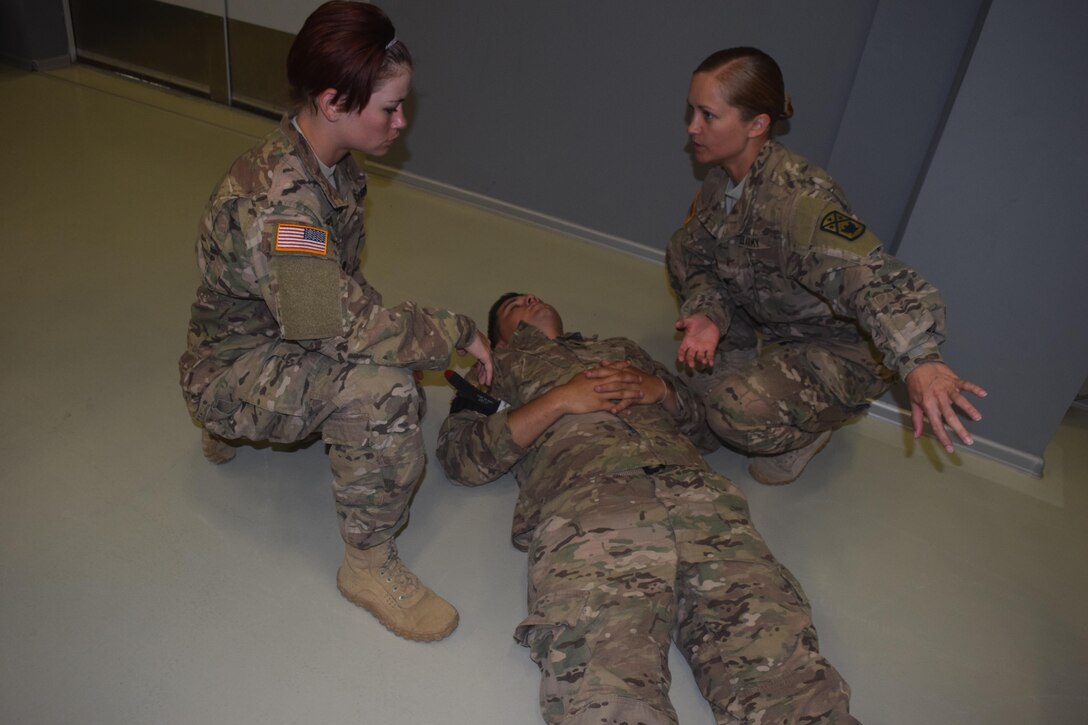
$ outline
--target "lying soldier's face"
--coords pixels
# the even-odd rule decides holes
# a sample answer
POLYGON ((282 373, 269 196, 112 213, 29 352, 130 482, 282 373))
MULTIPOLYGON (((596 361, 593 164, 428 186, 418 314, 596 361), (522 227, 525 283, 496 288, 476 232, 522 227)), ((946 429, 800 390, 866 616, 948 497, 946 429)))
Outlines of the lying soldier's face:
POLYGON ((500 306, 496 316, 498 328, 498 347, 506 344, 511 338, 521 322, 535 326, 548 336, 553 338, 562 333, 562 321, 556 309, 533 294, 525 294, 508 299, 500 306))

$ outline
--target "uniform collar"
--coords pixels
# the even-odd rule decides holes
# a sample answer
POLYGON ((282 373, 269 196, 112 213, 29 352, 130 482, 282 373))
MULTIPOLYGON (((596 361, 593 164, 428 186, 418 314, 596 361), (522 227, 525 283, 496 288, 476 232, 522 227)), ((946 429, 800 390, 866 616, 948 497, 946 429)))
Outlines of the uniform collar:
POLYGON ((741 180, 734 184, 731 179, 727 178, 724 194, 727 197, 736 201, 740 199, 747 182, 748 176, 746 176, 741 180))
POLYGON ((731 237, 746 228, 749 217, 752 211, 755 194, 768 170, 768 161, 780 146, 775 140, 769 139, 762 147, 747 175, 740 185, 740 194, 729 214, 724 213, 724 204, 730 179, 724 169, 717 167, 711 169, 708 173, 696 207, 696 215, 701 222, 715 238, 731 237))
POLYGON ((509 343, 509 347, 525 351, 531 351, 555 344, 559 344, 567 346, 577 346, 596 340, 596 336, 585 337, 579 332, 564 333, 553 340, 545 335, 539 328, 525 322, 520 322, 509 343))
POLYGON ((773 139, 768 139, 760 151, 747 176, 744 191, 744 196, 750 198, 752 190, 758 187, 769 168, 769 160, 781 146, 773 139))
MULTIPOLYGON (((715 166, 708 172, 704 182, 705 193, 701 193, 697 206, 697 211, 700 216, 711 213, 722 205, 730 180, 725 170, 719 166, 715 166)), ((757 187, 764 174, 765 168, 770 157, 780 145, 770 138, 763 146, 745 177, 736 187, 740 192, 740 197, 735 197, 738 202, 745 198, 750 198, 753 190, 757 187)))
POLYGON ((331 206, 340 209, 357 202, 354 197, 350 197, 344 193, 353 188, 366 188, 366 175, 349 154, 333 167, 336 178, 336 186, 329 182, 322 170, 322 164, 305 137, 292 122, 296 116, 286 115, 280 121, 279 129, 293 148, 297 157, 301 160, 305 170, 327 197, 331 206))

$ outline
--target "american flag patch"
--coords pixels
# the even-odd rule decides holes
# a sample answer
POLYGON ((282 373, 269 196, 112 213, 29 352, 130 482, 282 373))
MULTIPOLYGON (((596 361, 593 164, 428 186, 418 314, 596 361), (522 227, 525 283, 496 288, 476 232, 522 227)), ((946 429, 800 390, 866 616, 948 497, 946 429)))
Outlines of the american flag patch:
POLYGON ((281 223, 277 224, 274 251, 310 253, 323 256, 327 254, 328 238, 328 232, 322 229, 301 225, 281 223))

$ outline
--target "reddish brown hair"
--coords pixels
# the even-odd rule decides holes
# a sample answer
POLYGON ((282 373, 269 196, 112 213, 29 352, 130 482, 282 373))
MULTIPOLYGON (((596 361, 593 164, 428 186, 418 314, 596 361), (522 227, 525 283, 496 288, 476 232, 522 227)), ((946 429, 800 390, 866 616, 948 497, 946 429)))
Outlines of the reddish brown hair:
POLYGON ((297 109, 311 102, 329 87, 336 91, 335 101, 348 113, 365 107, 377 86, 404 66, 411 67, 412 59, 405 44, 397 39, 393 24, 381 9, 372 4, 347 0, 332 0, 321 5, 308 17, 291 46, 287 60, 287 74, 292 102, 297 109))
POLYGON ((721 50, 707 57, 696 69, 695 73, 705 72, 714 73, 721 86, 722 97, 725 101, 739 110, 743 119, 747 121, 760 114, 768 114, 772 126, 777 120, 790 118, 793 114, 792 104, 784 91, 784 83, 781 69, 771 56, 755 48, 747 47, 737 47, 721 50))

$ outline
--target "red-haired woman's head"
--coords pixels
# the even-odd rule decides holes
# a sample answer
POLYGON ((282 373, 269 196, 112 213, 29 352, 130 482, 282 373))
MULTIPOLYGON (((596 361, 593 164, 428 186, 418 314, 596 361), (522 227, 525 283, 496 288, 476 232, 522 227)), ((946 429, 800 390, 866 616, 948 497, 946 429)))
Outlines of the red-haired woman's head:
POLYGON ((344 111, 349 112, 363 109, 380 83, 412 65, 411 56, 405 44, 397 38, 393 24, 381 9, 372 4, 347 0, 332 0, 321 5, 308 17, 288 52, 287 69, 291 100, 297 110, 315 101, 320 94, 330 88, 336 91, 335 103, 344 111))

